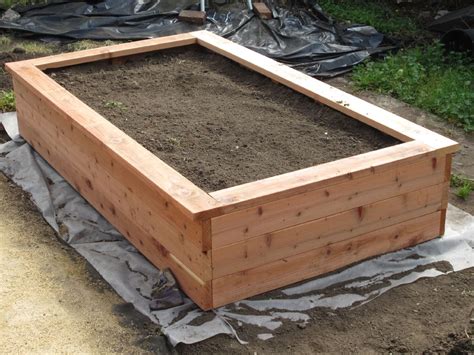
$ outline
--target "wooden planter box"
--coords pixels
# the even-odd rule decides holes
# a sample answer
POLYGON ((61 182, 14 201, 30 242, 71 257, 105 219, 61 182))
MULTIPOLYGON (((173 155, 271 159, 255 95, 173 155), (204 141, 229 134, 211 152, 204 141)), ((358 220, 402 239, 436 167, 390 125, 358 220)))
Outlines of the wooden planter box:
POLYGON ((334 270, 364 259, 419 243, 443 234, 450 176, 451 156, 458 148, 457 143, 284 65, 208 32, 201 31, 6 64, 13 78, 21 134, 61 175, 157 267, 171 269, 185 292, 204 310, 216 307, 334 270), (205 47, 402 141, 398 145, 210 193, 206 193, 116 127, 45 74, 42 70, 194 44, 205 47))

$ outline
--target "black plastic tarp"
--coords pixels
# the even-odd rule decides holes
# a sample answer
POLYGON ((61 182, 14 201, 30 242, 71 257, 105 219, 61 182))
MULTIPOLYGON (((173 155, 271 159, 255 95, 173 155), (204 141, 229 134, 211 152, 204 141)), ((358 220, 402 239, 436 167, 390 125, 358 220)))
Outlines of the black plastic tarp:
POLYGON ((427 28, 435 32, 444 33, 455 29, 462 30, 468 30, 474 28, 474 5, 473 5, 451 12, 437 19, 431 23, 427 28))
POLYGON ((207 12, 206 25, 200 26, 179 21, 177 15, 183 9, 199 8, 196 0, 107 0, 93 2, 79 1, 51 1, 44 5, 14 8, 7 11, 0 21, 0 28, 26 32, 42 36, 52 36, 73 39, 107 39, 124 40, 150 38, 202 29, 206 29, 263 54, 293 66, 312 76, 333 76, 347 71, 373 53, 388 49, 380 46, 384 36, 369 26, 359 25, 343 26, 334 22, 322 12, 316 1, 307 0, 293 1, 293 5, 289 7, 281 6, 274 0, 267 2, 273 13, 275 19, 261 20, 242 3, 215 5, 226 1, 213 1, 207 12))

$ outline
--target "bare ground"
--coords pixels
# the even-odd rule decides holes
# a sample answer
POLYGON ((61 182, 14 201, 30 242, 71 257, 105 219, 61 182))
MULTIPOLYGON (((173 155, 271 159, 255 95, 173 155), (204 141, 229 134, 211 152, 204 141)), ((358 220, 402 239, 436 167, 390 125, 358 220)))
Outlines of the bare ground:
POLYGON ((53 231, 42 218, 23 191, 8 181, 4 175, 0 174, 0 353, 57 353, 61 352, 80 353, 109 353, 114 352, 141 353, 151 349, 158 350, 165 345, 156 326, 135 311, 123 301, 77 253, 58 239, 53 231))

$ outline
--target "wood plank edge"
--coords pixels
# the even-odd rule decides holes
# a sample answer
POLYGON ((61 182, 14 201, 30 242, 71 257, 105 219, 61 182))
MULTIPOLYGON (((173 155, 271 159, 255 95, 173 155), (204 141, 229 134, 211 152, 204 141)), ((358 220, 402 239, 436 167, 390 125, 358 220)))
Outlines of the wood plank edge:
POLYGON ((184 33, 175 35, 135 41, 108 46, 72 52, 64 53, 38 58, 15 62, 19 65, 32 65, 41 70, 56 68, 86 63, 94 61, 110 59, 153 51, 196 44, 198 40, 190 33, 184 33))
POLYGON ((452 162, 453 154, 446 154, 445 175, 445 182, 446 186, 443 192, 443 197, 441 213, 440 220, 441 218, 440 225, 440 234, 442 237, 445 233, 446 225, 446 221, 447 211, 449 199, 451 175, 452 166, 452 162))
POLYGON ((419 159, 437 157, 438 152, 432 150, 421 142, 408 142, 400 145, 387 148, 322 164, 292 172, 287 173, 250 183, 210 193, 210 195, 223 204, 219 210, 225 214, 233 213, 248 208, 273 202, 277 200, 340 184, 352 180, 363 178, 375 173, 382 173, 387 170, 418 163, 419 159), (402 152, 392 159, 381 159, 381 163, 373 162, 371 156, 378 155, 389 156, 398 151, 402 152), (361 167, 351 170, 346 169, 354 162, 360 162, 361 167), (323 178, 324 170, 329 167, 331 173, 323 178))

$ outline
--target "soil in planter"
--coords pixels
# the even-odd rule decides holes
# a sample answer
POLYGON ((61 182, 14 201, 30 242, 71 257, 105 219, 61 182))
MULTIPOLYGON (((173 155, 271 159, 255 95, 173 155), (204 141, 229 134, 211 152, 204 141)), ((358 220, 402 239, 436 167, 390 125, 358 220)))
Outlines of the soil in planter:
POLYGON ((55 70, 49 73, 54 79, 126 133, 200 187, 209 192, 229 187, 398 144, 397 140, 272 81, 223 57, 199 48, 189 47, 158 52, 139 57, 130 57, 126 62, 112 63, 104 61, 55 70))

